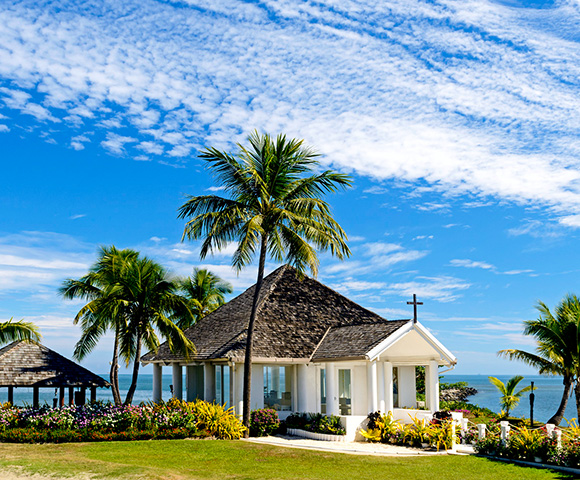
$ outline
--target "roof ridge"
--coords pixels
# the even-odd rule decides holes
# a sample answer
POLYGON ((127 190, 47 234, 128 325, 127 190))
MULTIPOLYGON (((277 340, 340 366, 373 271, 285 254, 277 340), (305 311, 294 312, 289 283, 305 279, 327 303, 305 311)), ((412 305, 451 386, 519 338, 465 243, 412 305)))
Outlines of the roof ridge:
MULTIPOLYGON (((285 264, 275 270, 265 277, 263 279, 267 278, 276 274, 275 278, 273 279, 268 287, 267 286, 268 290, 262 293, 263 289, 263 284, 260 292, 260 296, 258 299, 258 304, 256 308, 256 319, 259 314, 266 300, 272 293, 281 277, 289 268, 294 269, 289 264, 285 264)), ((249 326, 249 318, 248 320, 248 324, 244 330, 247 331, 249 326)))
POLYGON ((329 327, 328 327, 326 331, 316 346, 309 358, 309 362, 312 362, 312 359, 316 353, 317 350, 333 327, 331 326, 329 327))

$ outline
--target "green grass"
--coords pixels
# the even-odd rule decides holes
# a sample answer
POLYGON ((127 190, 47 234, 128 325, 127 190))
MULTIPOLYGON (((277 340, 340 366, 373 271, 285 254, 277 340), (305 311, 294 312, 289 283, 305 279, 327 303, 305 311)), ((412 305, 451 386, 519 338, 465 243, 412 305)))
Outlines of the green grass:
POLYGON ((160 440, 150 441, 26 445, 18 444, 0 444, 0 469, 12 466, 22 467, 24 472, 72 478, 82 473, 93 474, 99 478, 165 480, 207 479, 290 480, 300 479, 315 480, 351 480, 355 478, 383 479, 398 478, 406 480, 421 479, 453 480, 462 478, 494 480, 519 479, 566 479, 575 477, 557 472, 517 466, 476 457, 443 455, 439 456, 395 457, 366 456, 320 452, 271 446, 239 441, 187 440, 160 440))

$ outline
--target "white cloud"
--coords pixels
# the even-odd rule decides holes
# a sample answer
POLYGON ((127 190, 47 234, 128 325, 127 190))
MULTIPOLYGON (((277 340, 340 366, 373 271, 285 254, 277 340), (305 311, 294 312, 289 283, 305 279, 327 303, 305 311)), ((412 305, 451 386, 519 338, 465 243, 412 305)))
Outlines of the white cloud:
POLYGON ((440 302, 450 302, 455 300, 460 296, 458 292, 469 288, 470 284, 463 280, 454 277, 446 276, 432 277, 418 276, 415 280, 406 282, 390 283, 386 286, 385 294, 395 294, 406 297, 412 297, 413 293, 417 295, 419 299, 424 298, 433 299, 440 302))
POLYGON ((450 261, 451 265, 456 267, 475 268, 479 268, 487 270, 495 270, 496 268, 495 266, 490 264, 486 262, 476 261, 468 259, 454 259, 450 261))
POLYGON ((10 130, 10 129, 7 125, 1 124, 0 125, 0 132, 9 132, 10 130))
POLYGON ((206 190, 211 192, 215 192, 224 191, 225 189, 225 187, 223 186, 212 186, 206 189, 206 190))
MULTIPOLYGON (((577 3, 561 2, 552 9, 515 8, 495 2, 445 0, 435 3, 413 0, 319 4, 267 0, 261 3, 189 1, 177 9, 173 4, 127 1, 108 6, 72 2, 66 10, 46 1, 0 6, 0 76, 10 88, 2 87, 0 95, 6 107, 32 116, 40 123, 74 117, 110 131, 102 147, 119 156, 126 148, 166 153, 174 163, 201 146, 231 147, 252 128, 302 137, 325 154, 324 161, 346 171, 355 171, 381 181, 394 179, 412 185, 419 181, 446 196, 465 194, 481 197, 471 207, 491 198, 547 208, 568 227, 580 227, 580 176, 577 134, 580 127, 580 51, 577 35, 580 13, 577 3), (136 130, 132 138, 114 131, 123 127, 136 130), (138 8, 140 16, 124 15, 130 8, 138 8)), ((420 204, 420 209, 446 212, 447 202, 437 201, 420 204)), ((364 193, 383 193, 378 185, 364 193)), ((71 142, 72 149, 83 145, 71 142)))
POLYGON ((125 153, 124 144, 130 143, 137 142, 137 139, 130 137, 126 136, 122 136, 114 133, 108 132, 106 140, 101 142, 102 146, 111 152, 118 155, 125 153))

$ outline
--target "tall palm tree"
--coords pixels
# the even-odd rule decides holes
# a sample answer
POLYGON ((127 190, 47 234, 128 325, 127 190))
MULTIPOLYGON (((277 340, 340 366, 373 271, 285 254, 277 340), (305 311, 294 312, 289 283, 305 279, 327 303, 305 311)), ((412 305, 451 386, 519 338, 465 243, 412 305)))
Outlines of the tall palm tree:
POLYGON ((559 425, 563 419, 572 387, 576 384, 575 392, 578 412, 580 416, 580 393, 577 380, 580 372, 580 352, 579 348, 580 328, 580 301, 575 295, 568 295, 557 305, 553 315, 545 303, 539 302, 537 308, 540 313, 539 319, 524 322, 524 334, 535 337, 537 342, 536 353, 515 349, 507 349, 499 351, 498 354, 512 360, 519 360, 538 369, 540 374, 562 376, 564 388, 561 400, 557 410, 547 423, 559 425))
POLYGON ((263 279, 266 257, 269 256, 277 262, 287 261, 301 273, 308 269, 316 276, 318 267, 318 260, 315 247, 329 251, 341 259, 350 255, 345 232, 333 218, 328 204, 320 198, 324 195, 350 186, 351 181, 348 176, 330 171, 312 173, 319 167, 318 154, 304 145, 302 140, 289 139, 279 134, 275 139, 266 134, 262 135, 255 131, 248 138, 248 148, 238 144, 238 151, 232 154, 210 148, 202 152, 200 156, 228 194, 228 198, 213 195, 189 196, 179 210, 179 218, 188 219, 182 236, 191 240, 204 238, 200 253, 202 259, 215 250, 221 250, 231 242, 237 242, 237 248, 232 259, 232 265, 238 272, 253 261, 257 251, 259 256, 257 278, 247 332, 244 369, 243 394, 243 424, 249 428, 253 340, 256 312, 263 279))
POLYGON ((142 343, 155 352, 160 344, 155 330, 167 339, 170 348, 187 355, 194 348, 171 319, 179 316, 190 317, 191 313, 187 305, 187 299, 177 294, 178 284, 169 278, 167 273, 160 265, 130 249, 119 250, 113 246, 101 248, 97 261, 91 268, 88 274, 78 280, 70 279, 66 280, 60 290, 61 295, 68 299, 79 298, 89 301, 81 309, 75 318, 75 324, 80 322, 82 330, 81 338, 75 346, 74 357, 80 360, 93 350, 102 336, 111 329, 115 333, 110 375, 114 400, 117 405, 122 402, 119 389, 118 374, 119 357, 125 360, 127 365, 134 361, 132 381, 124 403, 131 404, 136 388, 142 343))
POLYGON ((176 323, 182 330, 190 326, 225 303, 225 295, 233 293, 233 288, 230 283, 221 279, 220 277, 206 269, 194 268, 191 276, 180 281, 180 289, 189 302, 189 307, 192 313, 193 317, 191 322, 186 322, 186 317, 181 317, 176 323))
POLYGON ((491 383, 497 387, 501 394, 500 403, 502 407, 502 412, 506 418, 509 417, 510 412, 519 402, 522 394, 531 390, 531 386, 528 386, 516 392, 516 388, 518 384, 524 377, 519 375, 512 377, 505 385, 502 381, 495 377, 489 376, 488 378, 491 383))
POLYGON ((119 340, 121 332, 126 329, 126 319, 123 312, 123 303, 118 300, 118 286, 120 279, 124 276, 130 262, 135 261, 139 255, 137 251, 129 249, 119 250, 114 246, 104 247, 100 249, 97 260, 86 275, 77 280, 73 279, 66 279, 58 292, 66 299, 82 299, 88 301, 75 316, 74 324, 80 323, 82 331, 81 337, 75 346, 74 353, 74 358, 80 361, 88 355, 96 346, 100 338, 110 330, 114 331, 114 341, 110 372, 110 380, 113 398, 116 405, 122 403, 119 386, 118 374, 119 366, 119 340))
POLYGON ((140 257, 130 263, 125 273, 118 282, 118 289, 116 293, 122 304, 122 309, 126 322, 126 329, 121 331, 119 344, 120 354, 128 364, 133 361, 132 381, 125 400, 125 404, 131 404, 136 389, 140 364, 141 352, 143 344, 150 351, 156 352, 160 344, 156 331, 160 333, 166 340, 171 351, 181 353, 187 357, 195 351, 195 347, 178 326, 173 322, 172 318, 183 316, 186 322, 191 320, 192 315, 188 305, 187 299, 178 293, 178 283, 169 278, 167 271, 160 265, 146 257, 140 257))
POLYGON ((10 320, 4 322, 0 322, 0 345, 6 343, 23 340, 32 341, 40 341, 41 335, 36 325, 32 323, 21 320, 19 321, 14 321, 12 317, 10 320))

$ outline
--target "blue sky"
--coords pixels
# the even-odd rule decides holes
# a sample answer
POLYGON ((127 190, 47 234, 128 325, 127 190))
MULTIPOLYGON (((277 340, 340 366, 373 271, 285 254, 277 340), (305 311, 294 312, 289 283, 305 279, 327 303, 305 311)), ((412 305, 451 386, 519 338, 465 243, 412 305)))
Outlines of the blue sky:
MULTIPOLYGON (((253 129, 301 138, 321 152, 324 165, 353 175, 354 189, 330 198, 335 216, 349 234, 353 256, 344 263, 322 254, 319 280, 391 320, 412 315, 406 303, 415 292, 423 303, 418 316, 459 359, 457 373, 497 374, 532 371, 495 357, 500 348, 532 348, 532 343, 521 334, 521 321, 536 317, 534 306, 539 299, 553 307, 567 292, 578 292, 580 205, 580 3, 576 1, 398 1, 372 2, 343 0, 314 2, 266 1, 3 1, 0 5, 0 161, 3 181, 0 196, 0 320, 25 318, 40 325, 46 344, 69 356, 80 332, 71 322, 81 303, 62 301, 55 292, 64 278, 81 276, 94 260, 99 244, 136 248, 183 276, 201 264, 234 283, 236 295, 253 283, 256 269, 249 268, 237 277, 229 266, 231 248, 201 263, 198 243, 180 243, 183 224, 175 215, 186 194, 204 194, 216 187, 197 158, 199 149, 210 146, 230 150, 253 129)), ((107 372, 110 346, 106 340, 83 364, 99 372, 107 372)))

